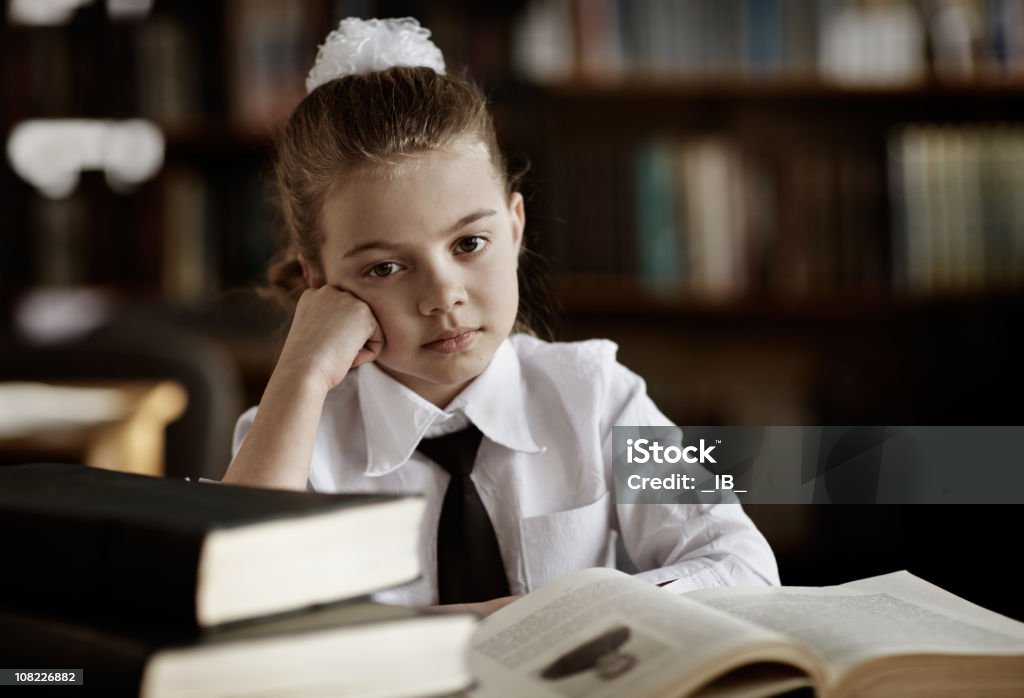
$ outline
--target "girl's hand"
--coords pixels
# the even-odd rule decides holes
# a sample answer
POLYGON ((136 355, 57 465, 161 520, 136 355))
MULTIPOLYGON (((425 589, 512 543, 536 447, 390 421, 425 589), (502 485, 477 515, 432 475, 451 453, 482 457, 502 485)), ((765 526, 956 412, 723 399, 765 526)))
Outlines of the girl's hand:
POLYGON ((352 367, 376 359, 384 345, 384 338, 370 307, 352 294, 330 286, 305 291, 300 299, 282 352, 265 391, 251 428, 229 467, 223 481, 235 484, 304 491, 307 485, 316 436, 327 392, 339 384, 352 367))
POLYGON ((369 306, 351 293, 328 285, 315 289, 307 289, 300 298, 278 365, 289 369, 318 383, 326 392, 337 386, 352 368, 376 359, 384 345, 384 339, 378 323, 369 306))

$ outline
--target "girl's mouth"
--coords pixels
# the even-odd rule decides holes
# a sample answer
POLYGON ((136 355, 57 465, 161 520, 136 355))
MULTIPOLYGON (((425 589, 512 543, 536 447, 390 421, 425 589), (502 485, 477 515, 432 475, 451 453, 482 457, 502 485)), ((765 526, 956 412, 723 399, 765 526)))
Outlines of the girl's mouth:
POLYGON ((460 352, 470 348, 476 341, 480 333, 480 328, 458 328, 458 329, 446 332, 441 335, 436 339, 423 345, 424 348, 441 353, 448 354, 460 352))

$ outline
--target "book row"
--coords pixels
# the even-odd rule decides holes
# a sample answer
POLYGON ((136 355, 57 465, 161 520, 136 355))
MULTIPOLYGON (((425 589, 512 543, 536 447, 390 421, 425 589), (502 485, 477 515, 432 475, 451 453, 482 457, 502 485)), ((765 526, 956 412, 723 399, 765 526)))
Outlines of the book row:
POLYGON ((657 138, 627 148, 578 149, 556 166, 551 196, 564 224, 556 227, 548 221, 542 238, 557 270, 561 273, 635 278, 652 287, 678 289, 694 297, 728 299, 765 291, 800 295, 818 291, 901 291, 920 292, 997 290, 1024 284, 1024 205, 1015 193, 1024 190, 1024 128, 1009 126, 951 127, 911 125, 891 133, 888 160, 880 165, 874 154, 852 145, 815 146, 795 144, 782 158, 769 156, 721 135, 685 139, 657 138))
POLYGON ((382 0, 228 0, 224 5, 221 30, 208 25, 216 9, 184 10, 178 8, 156 13, 141 25, 133 40, 138 61, 136 84, 140 114, 174 127, 192 127, 205 116, 225 114, 233 126, 258 133, 271 133, 281 126, 306 93, 305 79, 327 34, 344 17, 415 16, 432 31, 433 40, 444 50, 450 69, 469 62, 476 78, 488 83, 500 79, 502 60, 491 47, 500 44, 494 24, 467 19, 445 4, 420 1, 402 3, 400 9, 382 0))
POLYGON ((891 140, 890 152, 896 282, 912 292, 969 291, 1018 285, 1024 280, 1024 200, 1019 193, 1024 191, 1024 128, 1017 126, 966 128, 921 125, 907 127, 891 140))
POLYGON ((533 0, 521 20, 514 45, 515 63, 526 77, 543 82, 571 78, 612 79, 627 74, 680 77, 727 74, 754 76, 818 76, 834 82, 901 83, 935 75, 965 78, 993 75, 1024 75, 1024 4, 1019 0, 957 0, 918 3, 905 0, 866 3, 859 0, 636 0, 533 0))
POLYGON ((221 17, 212 8, 197 16, 178 11, 157 12, 141 24, 134 36, 134 50, 138 58, 136 88, 140 114, 171 126, 188 127, 208 113, 225 113, 237 126, 259 132, 269 132, 283 124, 294 107, 305 94, 305 76, 315 57, 317 44, 326 32, 321 4, 309 1, 297 2, 285 0, 230 0, 224 4, 221 17), (206 96, 214 89, 224 104, 210 104, 206 96), (222 27, 211 23, 212 19, 223 23, 222 27))
MULTIPOLYGON (((556 274, 623 277, 697 297, 728 299, 765 291, 801 296, 817 291, 904 291, 914 293, 993 291, 1024 286, 1024 201, 1016 192, 1024 191, 1024 128, 1010 125, 975 126, 908 125, 890 133, 886 158, 854 144, 795 144, 780 156, 727 136, 657 137, 632 145, 571 145, 554 165, 542 191, 555 215, 546 217, 539 205, 530 210, 531 225, 539 231, 538 251, 549 258, 556 274)), ((122 245, 125 266, 159 279, 163 298, 188 305, 223 291, 262 281, 278 230, 266 182, 258 163, 209 171, 178 165, 172 166, 139 204, 153 207, 153 225, 122 245)), ((102 280, 103 262, 75 241, 85 239, 85 212, 73 216, 65 209, 84 200, 41 203, 41 230, 34 240, 36 257, 50 261, 45 282, 80 283, 102 280)))
POLYGON ((54 285, 116 285, 157 290, 163 299, 188 306, 216 295, 263 280, 276 234, 276 222, 262 161, 227 162, 207 170, 174 163, 156 180, 128 197, 117 199, 118 213, 113 224, 103 225, 104 205, 120 195, 102 189, 98 194, 95 187, 64 199, 38 199, 33 212, 36 228, 29 242, 34 283, 54 285), (140 225, 138 216, 145 212, 145 221, 140 225))
POLYGON ((162 296, 168 300, 189 304, 202 301, 211 294, 250 284, 263 279, 277 233, 275 223, 279 220, 272 207, 266 178, 255 165, 248 173, 243 167, 229 167, 230 172, 211 172, 189 167, 174 167, 165 174, 160 193, 161 248, 157 253, 161 261, 162 296))

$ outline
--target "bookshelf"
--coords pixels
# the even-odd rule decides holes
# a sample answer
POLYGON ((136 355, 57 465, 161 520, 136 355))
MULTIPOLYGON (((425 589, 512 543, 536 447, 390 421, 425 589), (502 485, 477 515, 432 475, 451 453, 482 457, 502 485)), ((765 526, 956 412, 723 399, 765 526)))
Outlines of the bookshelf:
POLYGON ((534 161, 531 213, 535 246, 553 261, 569 339, 605 335, 618 341, 623 362, 644 367, 655 401, 678 423, 776 423, 780 420, 966 423, 979 419, 1020 420, 1021 372, 1014 357, 1024 348, 1013 330, 1024 299, 1024 216, 1015 193, 1024 187, 1024 23, 1014 3, 941 3, 754 0, 676 3, 537 0, 528 4, 514 41, 514 64, 522 78, 519 130, 534 161), (562 50, 544 48, 550 37, 560 38, 562 50))
MULTIPOLYGON (((729 83, 687 80, 634 82, 627 84, 576 81, 531 88, 532 122, 544 123, 541 172, 550 192, 550 208, 565 224, 549 226, 540 237, 550 240, 549 252, 567 273, 633 278, 657 287, 688 287, 694 297, 737 296, 762 292, 804 295, 819 290, 892 295, 1019 288, 1022 284, 1020 220, 1012 192, 1019 189, 1019 163, 1024 156, 1024 83, 928 83, 904 87, 848 88, 808 80, 729 83), (932 276, 950 272, 952 279, 907 279, 909 244, 932 243, 930 231, 905 229, 944 214, 959 220, 960 229, 939 226, 952 258, 959 244, 981 246, 998 268, 972 270, 975 278, 955 279, 957 269, 932 269, 932 276), (732 275, 702 289, 700 276, 711 273, 732 275), (982 241, 971 241, 970 227, 985 226, 984 212, 993 230, 979 229, 982 241), (702 268, 724 253, 707 245, 729 245, 716 270, 702 268), (729 213, 738 209, 743 218, 729 221, 729 213)), ((932 250, 933 263, 957 264, 932 250)))
MULTIPOLYGON (((852 324, 871 335, 909 318, 978 316, 1000 325, 1017 306, 1024 272, 1012 265, 996 274, 974 269, 962 280, 908 284, 906 253, 916 219, 900 216, 893 151, 904 140, 927 143, 910 160, 943 159, 945 150, 967 150, 979 171, 995 169, 975 146, 983 140, 988 151, 1012 151, 1024 122, 1024 80, 1020 32, 1009 3, 973 4, 966 55, 955 17, 918 16, 919 26, 906 25, 908 3, 722 1, 536 0, 489 5, 470 3, 233 0, 213 3, 156 2, 145 19, 113 21, 101 3, 80 7, 66 25, 46 27, 3 24, 4 82, 0 120, 6 131, 23 119, 38 117, 150 118, 166 136, 165 164, 158 176, 126 194, 113 193, 98 173, 86 172, 70 200, 48 202, 3 164, 1 215, 15 233, 0 240, 1 317, 9 321, 14 298, 39 283, 96 285, 197 316, 195 323, 229 345, 243 367, 253 402, 271 367, 279 333, 260 341, 266 322, 248 322, 257 312, 236 313, 235 297, 259 282, 277 230, 267 191, 274 130, 300 95, 302 79, 324 34, 345 14, 415 15, 431 28, 453 71, 468 70, 491 95, 501 135, 511 151, 534 162, 528 185, 531 245, 550 259, 567 338, 607 335, 623 344, 624 358, 649 361, 635 334, 638 321, 660 324, 665 348, 694 333, 710 346, 742 350, 733 361, 760 364, 766 355, 755 340, 765 334, 786 340, 785 364, 800 363, 802 414, 811 419, 849 407, 820 405, 813 396, 827 348, 852 324), (894 28, 881 46, 858 42, 880 16, 894 28), (864 58, 865 45, 890 57, 881 65, 864 58), (676 227, 684 217, 691 229, 685 237, 676 227), (665 210, 665 198, 689 204, 665 210), (650 188, 637 185, 643 168, 650 188), (688 167, 688 182, 673 174, 688 167)), ((1007 221, 1017 221, 1015 174, 1005 174, 989 197, 1007 221)), ((946 227, 941 275, 956 269, 965 232, 946 227)), ((939 194, 962 185, 963 168, 952 165, 931 185, 939 194)), ((1015 260, 1016 231, 999 230, 1001 257, 1015 260)), ((991 328, 982 328, 977 357, 997 340, 991 328)), ((662 396, 672 405, 688 388, 681 383, 662 396)), ((912 336, 915 346, 933 340, 928 329, 912 336)), ((682 403, 672 417, 694 416, 682 403)), ((748 418, 772 415, 768 407, 748 418)))

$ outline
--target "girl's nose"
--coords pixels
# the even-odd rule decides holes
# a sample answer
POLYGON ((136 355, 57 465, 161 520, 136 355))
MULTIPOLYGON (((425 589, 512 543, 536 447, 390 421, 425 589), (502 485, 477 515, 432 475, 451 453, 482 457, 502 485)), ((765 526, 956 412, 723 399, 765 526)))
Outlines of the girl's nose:
POLYGON ((466 294, 464 286, 458 274, 450 269, 438 266, 427 270, 425 277, 418 304, 419 312, 424 315, 442 315, 450 312, 455 308, 465 302, 466 294))

